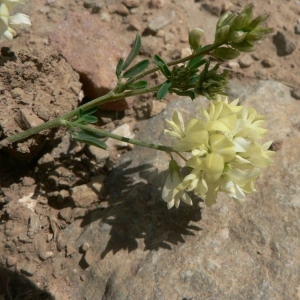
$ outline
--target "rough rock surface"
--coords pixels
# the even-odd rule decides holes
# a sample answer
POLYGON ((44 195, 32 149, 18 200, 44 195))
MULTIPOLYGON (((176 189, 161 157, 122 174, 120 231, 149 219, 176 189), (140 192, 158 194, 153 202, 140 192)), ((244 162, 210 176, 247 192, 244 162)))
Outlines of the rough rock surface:
MULTIPOLYGON (((72 67, 53 48, 48 48, 42 52, 36 51, 23 50, 12 57, 1 57, 2 62, 5 58, 5 63, 0 70, 0 87, 1 91, 0 100, 0 131, 4 137, 29 129, 64 114, 77 107, 79 103, 78 96, 81 90, 81 85, 78 74, 72 70, 72 67)), ((34 136, 18 146, 18 142, 8 149, 11 153, 14 152, 16 156, 26 160, 35 156, 44 147, 46 140, 49 135, 49 131, 34 136)))
MULTIPOLYGON (((126 57, 126 54, 129 53, 129 47, 124 41, 121 36, 116 34, 107 23, 102 22, 97 16, 91 15, 87 12, 82 13, 77 13, 69 14, 65 21, 59 27, 55 32, 50 35, 51 45, 57 48, 72 66, 81 76, 81 80, 84 84, 84 89, 85 95, 93 99, 101 96, 105 94, 115 87, 117 83, 117 78, 115 74, 116 67, 118 62, 121 57, 126 57)), ((114 102, 101 106, 101 109, 106 108, 106 109, 122 111, 129 108, 130 103, 125 100, 114 102)))

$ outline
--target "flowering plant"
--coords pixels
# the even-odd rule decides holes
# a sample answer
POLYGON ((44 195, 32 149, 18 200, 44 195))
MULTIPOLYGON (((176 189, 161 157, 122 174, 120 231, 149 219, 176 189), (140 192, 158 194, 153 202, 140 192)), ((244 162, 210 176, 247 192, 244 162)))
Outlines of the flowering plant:
MULTIPOLYGON (((246 194, 255 191, 254 184, 262 169, 270 165, 273 152, 268 150, 272 142, 259 144, 268 131, 264 128, 265 118, 257 113, 255 109, 238 105, 238 99, 228 103, 228 71, 220 72, 220 66, 223 61, 236 58, 243 52, 254 51, 257 43, 273 30, 261 25, 269 18, 265 13, 253 19, 253 5, 247 5, 240 14, 228 12, 221 16, 216 26, 215 39, 213 44, 202 46, 201 41, 204 31, 198 27, 189 32, 189 43, 192 51, 191 55, 168 63, 158 55, 154 55, 153 60, 155 67, 148 69, 151 62, 149 58, 133 64, 141 49, 141 38, 138 34, 128 57, 120 59, 116 68, 117 86, 107 94, 91 101, 60 117, 28 130, 6 138, 0 142, 0 148, 50 128, 65 126, 70 132, 73 140, 108 149, 104 138, 109 137, 129 143, 166 152, 170 155, 169 173, 162 194, 163 200, 168 203, 168 208, 179 206, 181 200, 190 205, 192 201, 188 193, 193 191, 195 195, 203 197, 208 206, 216 203, 218 192, 224 192, 239 203, 244 203, 246 194), (178 140, 172 147, 158 145, 116 135, 104 130, 98 129, 89 125, 97 122, 97 118, 93 115, 101 104, 131 96, 144 94, 151 92, 155 92, 159 100, 163 100, 169 92, 190 97, 192 100, 201 95, 212 101, 208 110, 200 108, 203 117, 191 119, 185 127, 181 113, 175 110, 172 120, 166 120, 169 128, 165 130, 165 134, 178 140), (162 83, 150 87, 147 80, 140 80, 159 70, 165 78, 162 83), (173 154, 177 154, 184 159, 189 171, 189 175, 183 176, 173 154), (218 58, 218 63, 211 67, 211 57, 218 58)), ((0 0, 0 35, 11 41, 16 34, 16 29, 23 25, 31 25, 29 17, 23 14, 10 15, 11 10, 18 4, 24 4, 26 0, 0 0)))

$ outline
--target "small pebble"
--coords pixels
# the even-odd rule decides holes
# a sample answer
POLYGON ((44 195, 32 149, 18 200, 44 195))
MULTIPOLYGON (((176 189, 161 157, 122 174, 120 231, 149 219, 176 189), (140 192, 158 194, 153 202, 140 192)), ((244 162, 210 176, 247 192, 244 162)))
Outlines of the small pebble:
POLYGON ((295 30, 295 34, 300 34, 300 23, 298 23, 295 27, 294 32, 295 30))
POLYGON ((22 181, 22 184, 25 186, 32 186, 35 182, 35 180, 31 177, 25 176, 22 181))
POLYGON ((84 260, 89 267, 93 262, 94 260, 94 255, 91 249, 90 248, 85 252, 84 256, 84 260))
POLYGON ((21 242, 26 243, 30 240, 29 239, 27 235, 23 233, 20 233, 18 236, 18 240, 21 242))
POLYGON ((39 159, 37 163, 40 169, 49 169, 53 167, 54 165, 54 158, 48 153, 47 152, 44 156, 39 159))
POLYGON ((47 236, 47 242, 50 242, 53 238, 53 234, 52 233, 48 233, 47 236))
POLYGON ((87 278, 83 275, 80 275, 80 279, 81 281, 85 281, 86 279, 87 278))
POLYGON ((25 245, 24 247, 23 245, 19 247, 18 250, 19 253, 24 253, 26 250, 25 245))
POLYGON ((265 69, 260 69, 262 70, 256 70, 254 73, 257 78, 262 80, 266 80, 267 78, 267 74, 265 69))
POLYGON ((275 65, 274 61, 270 60, 272 59, 267 58, 265 59, 263 59, 261 63, 263 66, 263 67, 268 68, 274 67, 275 65))
POLYGON ((126 6, 129 8, 134 8, 139 7, 140 3, 140 0, 124 0, 123 2, 125 5, 126 6))
POLYGON ((70 222, 72 215, 72 208, 70 207, 65 207, 67 208, 62 208, 64 209, 60 210, 59 214, 61 218, 65 220, 66 222, 70 222))
POLYGON ((239 60, 239 63, 242 69, 243 68, 247 68, 251 66, 253 62, 253 61, 252 57, 248 54, 245 54, 244 56, 243 54, 239 60))
POLYGON ((21 268, 21 270, 22 272, 29 276, 33 276, 36 272, 37 269, 36 264, 32 263, 34 262, 30 262, 26 264, 21 268))
POLYGON ((66 246, 66 242, 65 241, 60 234, 59 236, 58 234, 57 241, 57 250, 60 251, 64 250, 66 246))
POLYGON ((12 256, 8 256, 10 257, 7 257, 6 263, 7 267, 11 267, 15 265, 17 262, 17 258, 12 256))
POLYGON ((285 56, 291 54, 296 48, 296 47, 295 43, 288 39, 285 34, 282 33, 278 31, 276 35, 273 36, 273 42, 276 47, 278 57, 279 56, 285 56))
POLYGON ((38 215, 34 213, 32 215, 31 213, 29 224, 30 229, 29 230, 34 233, 37 233, 39 231, 40 227, 40 222, 39 215, 38 215))
POLYGON ((88 242, 84 242, 81 246, 81 250, 85 252, 89 249, 90 246, 88 242))
POLYGON ((71 244, 67 244, 66 249, 66 256, 69 257, 67 256, 71 256, 76 253, 77 253, 77 251, 71 244))
POLYGON ((300 88, 294 88, 291 93, 291 96, 296 99, 299 100, 300 100, 300 88))

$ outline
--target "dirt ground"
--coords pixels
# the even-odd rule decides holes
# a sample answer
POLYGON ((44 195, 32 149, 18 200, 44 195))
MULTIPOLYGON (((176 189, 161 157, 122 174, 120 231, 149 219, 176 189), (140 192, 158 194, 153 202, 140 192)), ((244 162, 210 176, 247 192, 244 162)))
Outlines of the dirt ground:
MULTIPOLYGON (((79 76, 62 57, 50 49, 48 35, 56 30, 70 12, 88 11, 97 15, 115 31, 123 36, 130 45, 136 33, 148 36, 147 24, 155 15, 172 10, 176 12, 175 21, 156 34, 159 41, 157 50, 167 61, 181 56, 181 50, 188 47, 187 32, 194 27, 203 27, 207 32, 211 32, 210 24, 225 10, 239 11, 248 2, 243 0, 236 1, 149 0, 132 1, 110 0, 101 1, 85 0, 46 0, 32 0, 23 6, 18 6, 16 10, 30 15, 32 27, 20 30, 17 37, 11 42, 3 40, 0 43, 2 56, 0 58, 0 102, 2 131, 6 136, 39 124, 40 120, 46 121, 69 111, 79 105, 83 96, 79 76), (124 8, 123 2, 127 5, 124 13, 121 9, 112 9, 113 5, 120 5, 124 8), (201 11, 207 18, 201 21, 198 16, 201 11)), ((0 265, 12 271, 19 270, 42 290, 47 290, 57 275, 58 267, 52 264, 51 257, 58 253, 64 253, 61 264, 75 250, 66 247, 59 234, 76 215, 68 216, 68 205, 66 200, 74 187, 88 183, 91 177, 100 176, 104 178, 111 170, 116 154, 101 162, 91 159, 85 146, 68 141, 70 137, 61 130, 50 134, 41 134, 37 137, 14 145, 9 152, 5 151, 0 152, 0 254, 0 265)), ((233 75, 240 80, 271 79, 284 83, 291 88, 291 93, 300 98, 299 88, 300 74, 300 2, 292 0, 280 1, 271 0, 267 1, 254 1, 255 13, 267 12, 271 15, 267 26, 274 28, 274 33, 259 45, 254 53, 247 54, 238 61, 223 66, 233 71, 233 75), (276 46, 276 36, 278 32, 283 34, 289 53, 282 55, 276 46)), ((16 293, 9 284, 3 287, 4 281, 0 280, 0 299, 45 299, 45 292, 39 291, 35 294, 22 290, 23 298, 5 298, 4 295, 16 293)), ((111 129, 127 121, 118 118, 105 125, 111 129)), ((57 284, 57 290, 63 290, 68 283, 67 279, 64 283, 57 284)), ((77 212, 78 216, 86 212, 87 208, 78 208, 77 212)), ((212 38, 206 35, 205 42, 212 42, 212 38)), ((131 118, 137 118, 136 112, 131 113, 131 118)), ((35 289, 29 285, 28 290, 35 289)), ((4 271, 0 271, 0 278, 4 271)))

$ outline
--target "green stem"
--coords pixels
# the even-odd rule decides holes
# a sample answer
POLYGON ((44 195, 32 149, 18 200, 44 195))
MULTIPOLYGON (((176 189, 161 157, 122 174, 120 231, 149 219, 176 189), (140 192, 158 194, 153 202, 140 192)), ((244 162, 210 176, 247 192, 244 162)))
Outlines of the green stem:
POLYGON ((64 121, 63 124, 70 128, 79 128, 97 135, 100 135, 112 138, 121 141, 126 142, 131 144, 148 148, 163 151, 168 153, 172 152, 176 152, 170 147, 157 144, 142 142, 144 141, 129 138, 121 136, 108 132, 104 130, 93 128, 87 125, 79 124, 75 122, 64 121))
POLYGON ((101 97, 95 99, 83 105, 64 115, 53 120, 47 122, 38 126, 11 136, 4 139, 0 142, 0 149, 6 146, 10 143, 18 141, 26 138, 45 130, 58 127, 64 124, 64 120, 69 120, 77 116, 80 109, 87 110, 96 106, 98 106, 108 102, 113 101, 131 96, 133 96, 157 91, 161 85, 158 85, 153 87, 134 91, 130 91, 124 92, 117 94, 115 94, 114 89, 107 94, 101 97))
POLYGON ((181 157, 186 163, 187 161, 187 160, 180 152, 174 151, 177 155, 181 157))
MULTIPOLYGON (((197 57, 208 54, 222 45, 223 43, 221 44, 214 44, 208 45, 204 47, 203 46, 204 50, 192 54, 186 57, 179 59, 173 61, 166 64, 169 66, 177 65, 177 64, 185 62, 197 57)), ((131 84, 136 81, 146 76, 159 70, 159 68, 158 67, 154 67, 134 77, 133 77, 126 82, 127 85, 131 84)))

